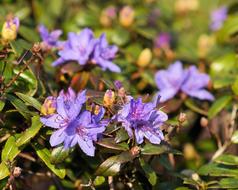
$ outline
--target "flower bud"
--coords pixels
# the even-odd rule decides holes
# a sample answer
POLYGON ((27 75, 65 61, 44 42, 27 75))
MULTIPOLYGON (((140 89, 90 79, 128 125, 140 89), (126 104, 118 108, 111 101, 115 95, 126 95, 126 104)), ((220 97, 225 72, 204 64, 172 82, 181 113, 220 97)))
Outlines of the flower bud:
POLYGON ((120 12, 119 15, 119 21, 122 26, 127 27, 131 26, 133 24, 134 20, 135 13, 133 9, 129 6, 124 6, 120 12))
POLYGON ((180 113, 178 119, 179 122, 182 123, 186 121, 187 119, 187 115, 184 113, 180 113))
POLYGON ((95 105, 94 110, 94 114, 97 115, 98 115, 101 109, 101 108, 99 105, 95 105))
POLYGON ((22 169, 19 167, 14 167, 13 174, 14 177, 19 177, 21 174, 22 169))
POLYGON ((193 145, 189 143, 188 143, 184 145, 184 149, 183 150, 184 156, 186 160, 191 160, 197 158, 198 155, 193 145))
POLYGON ((115 100, 115 95, 114 91, 110 90, 107 90, 104 95, 103 102, 104 106, 108 107, 112 106, 115 100))
POLYGON ((175 11, 179 13, 185 13, 189 11, 196 11, 199 7, 199 1, 197 0, 176 0, 175 5, 175 11))
POLYGON ((9 17, 3 25, 2 30, 2 36, 3 40, 7 41, 11 41, 16 39, 18 30, 19 28, 20 22, 18 17, 14 17, 14 18, 11 17, 10 19, 9 17))
POLYGON ((143 52, 141 52, 137 61, 137 65, 141 67, 146 67, 151 61, 152 57, 152 53, 150 49, 148 48, 145 49, 141 51, 143 52))
POLYGON ((123 98, 124 97, 126 96, 126 91, 124 87, 121 87, 118 91, 118 96, 123 98))
POLYGON ((108 7, 102 11, 100 18, 100 22, 103 26, 108 27, 112 25, 113 18, 114 20, 116 17, 116 8, 112 6, 110 6, 108 7))
POLYGON ((204 117, 202 117, 200 121, 200 125, 203 127, 207 127, 208 125, 208 119, 204 117))
POLYGON ((44 115, 49 115, 55 113, 56 109, 56 98, 52 96, 50 96, 46 98, 43 105, 42 105, 41 109, 41 113, 44 115))
POLYGON ((122 83, 118 80, 116 80, 115 82, 114 80, 114 85, 116 88, 118 90, 123 87, 122 83))

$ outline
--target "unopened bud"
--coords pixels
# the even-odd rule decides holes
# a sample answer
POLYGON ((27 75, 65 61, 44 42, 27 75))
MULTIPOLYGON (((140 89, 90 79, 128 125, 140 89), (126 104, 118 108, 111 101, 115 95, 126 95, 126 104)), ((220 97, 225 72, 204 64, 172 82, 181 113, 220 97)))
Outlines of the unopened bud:
POLYGON ((204 117, 203 116, 200 120, 200 125, 203 127, 207 127, 208 125, 208 119, 204 117))
POLYGON ((114 20, 116 16, 116 8, 112 6, 110 6, 108 7, 102 11, 100 18, 100 22, 103 26, 108 27, 112 25, 113 18, 114 20))
POLYGON ((14 167, 13 174, 14 177, 19 177, 21 174, 22 169, 19 167, 14 167))
POLYGON ((184 145, 184 149, 183 150, 184 156, 186 160, 191 160, 196 158, 197 157, 197 153, 195 149, 192 144, 188 143, 184 145))
POLYGON ((107 90, 104 95, 103 102, 104 106, 108 107, 112 106, 115 100, 115 95, 114 91, 110 90, 107 90))
POLYGON ((33 47, 32 48, 32 52, 35 53, 39 53, 41 49, 41 43, 34 43, 33 47))
POLYGON ((180 113, 178 119, 179 122, 182 123, 186 121, 187 119, 187 115, 184 113, 180 113))
POLYGON ((18 30, 19 28, 20 22, 18 17, 11 17, 7 18, 7 21, 3 24, 2 31, 2 36, 3 40, 7 41, 11 41, 16 39, 18 30))
POLYGON ((118 91, 118 96, 123 98, 124 97, 126 96, 126 91, 124 87, 121 87, 118 91))
POLYGON ((140 151, 140 147, 136 146, 135 146, 131 148, 130 151, 133 157, 137 157, 139 155, 140 151))
POLYGON ((44 102, 44 103, 41 108, 41 113, 44 115, 50 115, 54 113, 55 113, 56 109, 56 98, 52 96, 48 97, 47 97, 44 102))
POLYGON ((143 52, 141 52, 137 61, 137 65, 141 67, 146 67, 151 61, 152 57, 152 53, 150 49, 148 48, 145 49, 141 51, 143 52))
POLYGON ((126 7, 123 7, 119 14, 119 21, 122 26, 127 27, 131 26, 133 24, 134 20, 135 13, 133 9, 129 6, 124 6, 126 7))
POLYGON ((191 178, 195 181, 199 181, 200 179, 199 175, 197 173, 193 173, 191 176, 191 178))

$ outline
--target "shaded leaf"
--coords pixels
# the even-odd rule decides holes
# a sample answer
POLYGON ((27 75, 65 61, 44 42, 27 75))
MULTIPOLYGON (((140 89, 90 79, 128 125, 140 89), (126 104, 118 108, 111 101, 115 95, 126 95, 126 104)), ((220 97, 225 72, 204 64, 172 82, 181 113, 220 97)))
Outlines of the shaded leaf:
POLYGON ((222 155, 215 159, 215 162, 227 165, 237 165, 238 167, 238 156, 232 155, 231 155, 225 154, 227 155, 222 155))
POLYGON ((5 105, 5 101, 4 100, 0 100, 0 111, 2 111, 5 105))
POLYGON ((189 99, 185 101, 185 105, 192 110, 198 113, 206 116, 207 114, 207 112, 198 107, 191 99, 189 99))
POLYGON ((116 132, 115 142, 118 143, 122 142, 128 139, 129 138, 128 134, 125 130, 125 129, 122 128, 120 129, 116 132))
POLYGON ((232 188, 236 188, 237 190, 238 186, 238 179, 236 178, 224 178, 219 181, 220 188, 228 189, 232 188))
POLYGON ((25 130, 17 140, 16 143, 17 146, 22 146, 24 144, 28 143, 39 131, 42 126, 42 123, 40 122, 40 118, 39 116, 35 116, 33 117, 32 118, 32 122, 31 127, 25 130))
POLYGON ((5 178, 10 175, 10 172, 7 166, 4 162, 1 162, 0 167, 0 180, 4 179, 5 178))
POLYGON ((209 119, 213 118, 215 116, 229 103, 232 99, 232 97, 228 95, 224 96, 223 96, 216 100, 215 101, 210 108, 208 112, 208 115, 209 119))
POLYGON ((156 184, 157 180, 157 176, 155 172, 150 166, 150 165, 145 162, 142 158, 139 159, 140 163, 140 164, 145 173, 146 176, 151 185, 154 186, 156 184))
POLYGON ((111 149, 125 151, 129 149, 128 145, 124 142, 124 143, 117 144, 114 140, 113 138, 104 138, 99 141, 97 141, 97 144, 104 147, 111 149))
POLYGON ((52 150, 50 160, 52 164, 56 164, 61 163, 69 156, 70 150, 70 149, 65 150, 63 146, 58 146, 60 147, 57 147, 52 150))

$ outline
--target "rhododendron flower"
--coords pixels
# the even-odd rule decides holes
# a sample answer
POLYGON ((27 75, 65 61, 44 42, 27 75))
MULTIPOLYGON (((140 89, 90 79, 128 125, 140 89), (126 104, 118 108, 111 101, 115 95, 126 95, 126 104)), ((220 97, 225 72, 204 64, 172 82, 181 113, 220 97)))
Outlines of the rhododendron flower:
POLYGON ((18 30, 20 25, 20 21, 18 17, 9 17, 3 25, 2 29, 2 33, 1 34, 3 39, 7 41, 11 41, 16 39, 18 30))
POLYGON ((120 72, 120 68, 112 62, 112 60, 115 56, 115 55, 118 50, 119 49, 115 46, 109 46, 106 40, 104 33, 99 39, 95 39, 92 30, 91 30, 87 28, 80 32, 80 34, 70 33, 68 35, 68 39, 65 43, 63 49, 57 53, 61 56, 52 64, 54 66, 61 65, 67 62, 68 61, 75 61, 79 63, 80 65, 84 65, 88 63, 91 63, 100 66, 103 70, 108 69, 114 72, 120 72))
POLYGON ((62 42, 58 41, 59 38, 62 33, 62 30, 56 30, 49 32, 47 28, 43 25, 40 25, 38 28, 41 38, 44 41, 42 42, 45 47, 49 49, 53 47, 58 47, 62 45, 62 42))
POLYGON ((95 148, 93 142, 97 141, 98 135, 102 133, 105 129, 105 127, 108 123, 108 121, 102 119, 105 111, 102 107, 98 114, 94 115, 90 112, 83 109, 84 104, 86 101, 86 91, 76 94, 70 87, 67 92, 61 91, 59 95, 56 99, 56 112, 53 114, 47 116, 41 117, 41 122, 45 125, 53 128, 57 130, 53 133, 50 138, 50 142, 51 146, 56 146, 62 143, 64 144, 64 148, 66 149, 74 146, 78 143, 83 152, 84 152, 89 156, 94 156, 95 152, 95 148))
POLYGON ((97 42, 95 46, 95 48, 92 61, 101 66, 103 70, 108 69, 114 72, 119 72, 121 71, 120 68, 111 61, 115 56, 115 55, 118 50, 117 46, 113 45, 114 46, 109 46, 107 42, 105 34, 102 34, 97 42))
POLYGON ((168 118, 168 117, 165 113, 161 111, 156 109, 157 103, 157 97, 154 102, 147 103, 143 103, 141 98, 135 99, 131 98, 129 102, 123 106, 121 110, 118 113, 116 117, 117 121, 120 122, 127 132, 130 137, 132 138, 134 133, 134 135, 138 144, 139 144, 143 143, 144 139, 144 137, 154 144, 160 144, 161 140, 163 140, 164 136, 160 128, 164 121, 165 122, 168 118))
POLYGON ((206 90, 204 88, 208 85, 210 78, 207 74, 203 73, 200 73, 195 66, 191 66, 187 69, 183 69, 182 64, 181 62, 177 61, 174 64, 170 65, 168 69, 166 70, 161 70, 156 73, 155 78, 156 83, 161 92, 157 93, 161 96, 161 102, 164 102, 174 97, 180 90, 186 94, 192 97, 194 97, 203 100, 214 100, 214 99, 213 95, 206 90))
POLYGON ((219 30, 222 26, 227 17, 227 7, 223 6, 215 10, 211 13, 211 24, 210 26, 211 30, 215 31, 219 30))

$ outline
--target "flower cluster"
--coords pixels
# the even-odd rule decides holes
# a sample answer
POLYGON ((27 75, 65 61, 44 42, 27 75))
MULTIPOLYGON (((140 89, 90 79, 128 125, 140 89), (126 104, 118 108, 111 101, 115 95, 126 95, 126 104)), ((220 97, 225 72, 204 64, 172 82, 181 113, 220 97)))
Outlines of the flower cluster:
POLYGON ((215 31, 219 30, 222 26, 227 17, 227 7, 223 6, 215 10, 211 13, 211 24, 210 26, 211 30, 215 31))
POLYGON ((109 46, 107 41, 106 38, 105 34, 102 34, 99 39, 94 38, 94 35, 91 29, 85 28, 87 29, 84 29, 78 34, 70 32, 68 35, 68 40, 66 41, 62 50, 58 52, 59 56, 60 56, 52 65, 54 66, 61 65, 69 61, 75 61, 79 63, 81 65, 90 64, 88 63, 98 65, 104 70, 108 69, 114 72, 120 72, 120 68, 112 62, 113 58, 115 57, 116 53, 118 50, 117 46, 111 45, 113 46, 109 46))
POLYGON ((165 139, 164 138, 163 134, 160 128, 160 127, 168 118, 168 117, 165 113, 161 111, 156 109, 158 100, 158 96, 153 102, 145 103, 143 103, 141 98, 135 99, 131 98, 129 102, 125 104, 122 108, 118 113, 116 117, 116 120, 121 123, 131 138, 135 135, 136 141, 139 144, 143 143, 144 139, 144 137, 154 144, 160 144, 161 140, 165 139))
POLYGON ((43 25, 40 25, 38 28, 38 30, 40 34, 42 40, 42 44, 44 48, 44 49, 48 49, 61 47, 63 44, 63 42, 58 41, 58 40, 62 33, 62 30, 55 30, 51 32, 49 32, 47 28, 43 25))
POLYGON ((86 92, 85 90, 81 92, 76 95, 74 91, 70 87, 67 92, 61 91, 57 98, 53 98, 51 97, 47 98, 43 106, 45 111, 49 115, 41 116, 41 122, 47 126, 57 130, 53 133, 50 138, 50 143, 53 147, 63 143, 65 149, 75 146, 78 142, 78 144, 84 153, 85 152, 88 156, 94 156, 95 152, 95 147, 93 143, 95 141, 97 141, 98 136, 105 130, 105 126, 108 124, 108 120, 102 120, 105 110, 101 107, 98 114, 93 114, 89 111, 85 110, 83 107, 86 100, 86 92))
POLYGON ((214 100, 214 99, 213 95, 203 88, 208 85, 210 79, 208 75, 204 73, 200 73, 196 67, 195 66, 191 66, 187 69, 183 69, 182 64, 181 62, 177 61, 174 64, 170 65, 168 69, 166 70, 161 70, 157 72, 155 76, 155 80, 157 85, 160 90, 159 94, 161 97, 161 102, 164 102, 174 97, 180 90, 186 94, 192 97, 194 97, 203 100, 210 100, 210 101, 214 100))

